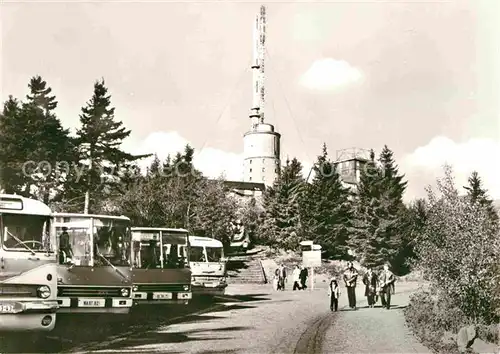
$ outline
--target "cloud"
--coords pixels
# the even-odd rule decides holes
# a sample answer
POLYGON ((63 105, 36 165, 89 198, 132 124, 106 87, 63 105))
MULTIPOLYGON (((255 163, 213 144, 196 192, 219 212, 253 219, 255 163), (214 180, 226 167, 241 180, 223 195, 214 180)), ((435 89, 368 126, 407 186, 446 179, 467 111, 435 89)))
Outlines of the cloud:
MULTIPOLYGON (((225 151, 210 147, 206 147, 199 151, 195 150, 194 165, 197 169, 201 170, 205 176, 212 178, 217 178, 224 174, 227 180, 242 180, 242 170, 243 160, 242 155, 225 151)), ((123 147, 131 153, 136 154, 157 154, 160 160, 164 160, 169 154, 173 157, 178 152, 183 152, 186 145, 189 144, 193 146, 189 141, 174 131, 172 132, 154 132, 141 142, 133 144, 127 144, 123 147)), ((143 171, 149 166, 153 158, 151 157, 140 161, 140 166, 143 171)))
POLYGON ((329 90, 355 82, 356 82, 362 79, 362 72, 345 61, 341 60, 337 60, 330 58, 323 59, 316 60, 301 78, 301 84, 306 87, 313 90, 329 90))
POLYGON ((473 170, 477 171, 483 182, 484 186, 488 191, 489 195, 494 199, 500 199, 500 166, 498 163, 498 156, 500 156, 500 141, 496 141, 491 139, 472 139, 462 143, 457 143, 447 137, 439 136, 434 138, 426 145, 418 148, 412 153, 404 157, 401 164, 401 169, 406 175, 409 182, 407 199, 425 195, 424 189, 427 184, 435 185, 436 178, 444 176, 442 167, 446 163, 452 165, 455 175, 456 185, 463 194, 464 191, 462 187, 467 184, 467 180, 473 170))

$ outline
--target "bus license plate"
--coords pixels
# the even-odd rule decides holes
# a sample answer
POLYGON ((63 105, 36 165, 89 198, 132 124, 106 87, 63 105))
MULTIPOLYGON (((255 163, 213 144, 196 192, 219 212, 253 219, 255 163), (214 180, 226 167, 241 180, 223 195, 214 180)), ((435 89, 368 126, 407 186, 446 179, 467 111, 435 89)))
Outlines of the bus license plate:
POLYGON ((81 307, 105 307, 105 300, 103 299, 79 299, 78 302, 78 306, 81 307))
POLYGON ((217 287, 217 283, 211 282, 209 283, 205 283, 204 286, 206 287, 213 288, 217 287))
POLYGON ((172 293, 153 293, 153 299, 157 300, 172 299, 172 293))
POLYGON ((12 314, 16 313, 15 304, 11 303, 0 303, 0 314, 12 314))

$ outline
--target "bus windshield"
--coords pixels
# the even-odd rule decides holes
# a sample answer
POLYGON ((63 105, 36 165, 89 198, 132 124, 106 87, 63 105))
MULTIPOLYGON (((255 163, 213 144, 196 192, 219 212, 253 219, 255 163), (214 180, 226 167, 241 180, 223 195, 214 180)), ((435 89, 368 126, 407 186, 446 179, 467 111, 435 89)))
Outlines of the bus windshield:
POLYGON ((208 262, 220 262, 223 256, 222 250, 224 250, 222 248, 218 247, 206 247, 207 259, 208 262))
POLYGON ((63 217, 64 221, 57 228, 59 240, 60 259, 70 258, 75 265, 86 266, 130 266, 129 257, 131 249, 131 244, 129 226, 129 222, 125 220, 119 220, 111 218, 85 217, 63 217))
POLYGON ((160 231, 132 231, 133 249, 133 255, 132 264, 134 268, 148 269, 161 268, 161 262, 160 231))
POLYGON ((187 249, 188 239, 188 233, 184 232, 166 231, 162 231, 162 236, 163 258, 162 263, 164 268, 184 268, 189 262, 187 249))
POLYGON ((126 266, 130 265, 129 258, 131 247, 130 231, 129 230, 127 221, 108 219, 94 219, 94 264, 98 266, 101 265, 106 267, 110 263, 115 266, 126 266))
POLYGON ((0 213, 0 218, 2 247, 7 251, 26 252, 54 252, 54 242, 50 234, 50 226, 51 218, 47 216, 32 215, 20 214, 0 213))
POLYGON ((191 246, 190 249, 190 261, 193 262, 206 262, 206 258, 205 256, 203 247, 195 246, 191 246))

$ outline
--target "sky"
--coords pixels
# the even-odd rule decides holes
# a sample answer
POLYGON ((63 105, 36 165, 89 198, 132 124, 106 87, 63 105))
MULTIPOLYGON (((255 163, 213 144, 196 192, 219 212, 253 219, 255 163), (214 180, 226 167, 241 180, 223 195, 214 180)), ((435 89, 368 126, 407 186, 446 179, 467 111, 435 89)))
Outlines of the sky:
MULTIPOLYGON (((449 162, 454 167, 458 185, 464 185, 471 170, 477 170, 494 198, 500 198, 500 63, 500 3, 494 0, 451 1, 353 1, 347 2, 277 1, 267 3, 266 118, 282 135, 282 159, 297 157, 304 165, 306 175, 325 142, 334 161, 338 150, 355 147, 380 151, 385 144, 394 151, 397 163, 409 182, 405 199, 425 196, 424 188, 442 174, 442 165, 449 162)), ((3 102, 10 95, 24 99, 30 77, 40 74, 52 88, 59 102, 57 113, 64 126, 75 130, 78 126, 80 109, 91 98, 94 81, 104 78, 116 108, 115 117, 133 132, 123 144, 125 150, 136 153, 157 153, 160 158, 180 150, 189 142, 196 150, 195 165, 210 177, 217 177, 223 172, 228 179, 242 179, 242 136, 250 128, 252 32, 253 23, 261 2, 123 1, 77 2, 3 1, 0 5, 0 97, 3 102)))

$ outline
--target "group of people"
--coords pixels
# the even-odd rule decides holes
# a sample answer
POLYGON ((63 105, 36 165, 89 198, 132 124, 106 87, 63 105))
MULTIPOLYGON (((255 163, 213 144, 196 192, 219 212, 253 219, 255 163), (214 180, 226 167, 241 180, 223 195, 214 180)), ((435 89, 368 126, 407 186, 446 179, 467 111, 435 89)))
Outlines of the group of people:
MULTIPOLYGON (((362 281, 365 286, 365 292, 364 294, 367 298, 368 306, 372 309, 378 301, 379 296, 383 307, 390 309, 391 300, 391 296, 395 291, 395 276, 389 269, 389 264, 385 264, 382 271, 378 275, 374 272, 372 267, 368 268, 362 279, 362 281)), ((343 280, 347 291, 349 306, 352 309, 356 309, 356 296, 355 292, 359 273, 354 267, 353 263, 349 262, 347 268, 343 274, 343 280)), ((338 300, 340 296, 340 290, 338 282, 335 278, 332 278, 329 285, 328 293, 330 297, 330 307, 331 311, 338 311, 338 300)))
MULTIPOLYGON (((292 273, 293 286, 293 290, 305 290, 307 287, 308 269, 302 265, 303 266, 296 265, 292 273)), ((285 285, 287 282, 287 274, 286 267, 282 263, 275 271, 275 275, 274 279, 273 284, 274 289, 278 291, 285 291, 285 285)))

